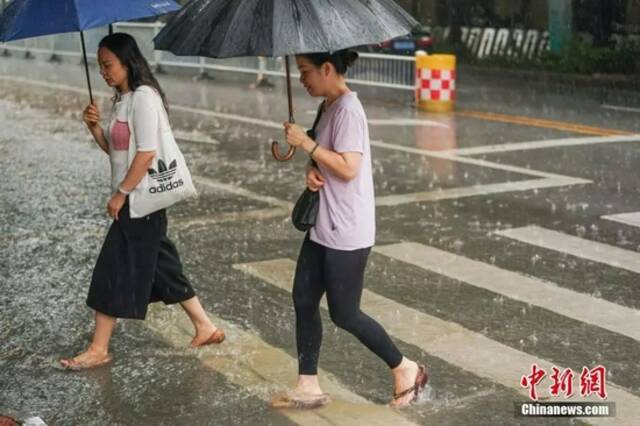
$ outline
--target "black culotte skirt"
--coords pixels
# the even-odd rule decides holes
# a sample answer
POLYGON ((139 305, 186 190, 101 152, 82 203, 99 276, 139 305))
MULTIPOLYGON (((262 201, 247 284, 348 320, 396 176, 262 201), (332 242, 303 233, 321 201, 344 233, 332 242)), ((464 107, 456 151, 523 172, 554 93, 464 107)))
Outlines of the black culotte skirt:
POLYGON ((167 219, 165 210, 161 210, 142 218, 134 219, 130 217, 128 199, 119 213, 119 220, 114 220, 109 230, 95 266, 86 305, 97 311, 116 318, 145 319, 149 303, 161 301, 167 304, 179 303, 194 297, 195 293, 190 283, 183 273, 179 255, 175 246, 167 237, 167 219))

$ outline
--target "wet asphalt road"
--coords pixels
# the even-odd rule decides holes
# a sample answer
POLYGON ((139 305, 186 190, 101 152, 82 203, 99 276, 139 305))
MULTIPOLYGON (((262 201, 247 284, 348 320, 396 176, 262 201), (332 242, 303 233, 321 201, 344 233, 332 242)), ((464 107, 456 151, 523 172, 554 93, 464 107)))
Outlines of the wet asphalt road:
MULTIPOLYGON (((79 116, 87 99, 79 66, 3 57, 0 61, 0 242, 0 341, 0 413, 20 417, 39 416, 49 424, 372 424, 370 404, 386 404, 392 389, 387 368, 352 337, 334 327, 324 310, 325 335, 321 363, 338 398, 355 403, 341 411, 334 407, 312 413, 277 412, 266 408, 267 397, 295 380, 294 318, 286 276, 303 237, 288 221, 288 208, 303 187, 304 154, 287 164, 276 163, 269 154, 269 138, 282 136, 278 127, 286 115, 282 89, 252 90, 244 83, 224 80, 194 82, 187 77, 160 76, 171 103, 171 118, 201 193, 199 200, 171 208, 170 234, 179 248, 187 271, 207 311, 226 326, 229 340, 219 348, 185 349, 191 335, 180 308, 155 307, 146 321, 120 321, 111 346, 116 361, 108 368, 72 374, 58 369, 56 359, 81 350, 91 336, 91 313, 84 304, 90 275, 109 222, 104 212, 110 177, 107 158, 91 142, 79 116)), ((601 108, 624 97, 582 89, 525 87, 469 78, 461 81, 459 110, 550 120, 554 123, 515 122, 508 117, 439 116, 415 111, 404 93, 396 103, 362 92, 372 135, 378 224, 377 251, 370 256, 366 287, 374 299, 365 299, 364 310, 383 321, 406 356, 425 361, 433 372, 428 398, 401 414, 385 409, 375 416, 381 424, 581 424, 585 419, 527 419, 514 417, 514 402, 528 400, 519 378, 529 373, 531 359, 550 373, 553 364, 578 371, 601 364, 607 368, 608 401, 615 402, 619 415, 611 424, 631 424, 640 399, 640 349, 639 230, 636 216, 625 219, 609 216, 640 211, 637 183, 639 137, 624 135, 640 133, 638 113, 601 108), (562 122, 589 127, 592 134, 568 131, 562 122)), ((297 121, 310 125, 317 102, 296 92, 297 121)), ((108 90, 97 78, 94 85, 106 111, 108 90)), ((623 106, 637 107, 626 95, 623 106)))

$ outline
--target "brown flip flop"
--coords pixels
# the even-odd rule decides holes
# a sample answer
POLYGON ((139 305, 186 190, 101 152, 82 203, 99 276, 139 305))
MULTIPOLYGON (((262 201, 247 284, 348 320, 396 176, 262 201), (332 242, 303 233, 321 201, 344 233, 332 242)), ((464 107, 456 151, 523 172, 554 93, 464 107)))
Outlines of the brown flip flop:
POLYGON ((208 339, 202 343, 197 345, 192 345, 192 347, 198 347, 205 346, 213 344, 219 344, 223 342, 225 340, 226 336, 223 330, 221 329, 216 329, 208 339))
POLYGON ((414 393, 412 398, 407 405, 408 406, 414 403, 417 399, 419 395, 424 389, 429 379, 426 367, 423 365, 418 365, 419 370, 416 376, 413 386, 398 393, 394 393, 393 398, 395 401, 407 395, 407 394, 414 393))
POLYGON ((332 401, 327 393, 311 395, 313 394, 300 394, 286 393, 276 397, 270 401, 270 407, 278 409, 314 409, 322 407, 330 403, 332 401))
POLYGON ((0 426, 18 426, 21 424, 17 422, 17 420, 12 417, 3 415, 0 415, 0 426))
POLYGON ((107 364, 111 362, 112 358, 109 354, 104 359, 96 363, 92 363, 78 362, 73 359, 64 359, 60 360, 60 363, 65 370, 74 371, 78 371, 88 369, 96 368, 107 364))

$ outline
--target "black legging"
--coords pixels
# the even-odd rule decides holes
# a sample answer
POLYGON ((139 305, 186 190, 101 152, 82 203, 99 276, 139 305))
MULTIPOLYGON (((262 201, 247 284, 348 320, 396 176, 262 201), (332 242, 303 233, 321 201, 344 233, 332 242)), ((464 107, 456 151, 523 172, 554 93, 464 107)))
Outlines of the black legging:
POLYGON ((360 311, 360 303, 363 287, 364 272, 370 248, 348 251, 331 249, 311 241, 307 235, 302 246, 298 260, 293 289, 293 297, 296 314, 296 335, 299 365, 299 374, 316 375, 322 336, 322 327, 319 306, 322 296, 326 292, 330 315, 336 325, 354 335, 368 348, 386 362, 391 369, 397 367, 402 360, 402 355, 380 324, 360 311))

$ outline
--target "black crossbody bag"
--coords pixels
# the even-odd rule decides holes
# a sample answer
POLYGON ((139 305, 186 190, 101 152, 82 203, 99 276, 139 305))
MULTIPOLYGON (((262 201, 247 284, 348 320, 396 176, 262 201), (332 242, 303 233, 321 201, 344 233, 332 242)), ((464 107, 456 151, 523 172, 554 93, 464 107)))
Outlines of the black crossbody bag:
MULTIPOLYGON (((293 209, 291 219, 296 229, 305 232, 315 225, 319 204, 319 191, 314 192, 306 188, 297 201, 293 209)), ((315 141, 316 137, 315 130, 318 123, 322 115, 324 107, 324 102, 319 106, 315 120, 311 129, 306 132, 308 136, 315 141)), ((313 167, 317 166, 315 162, 311 160, 313 167)))

